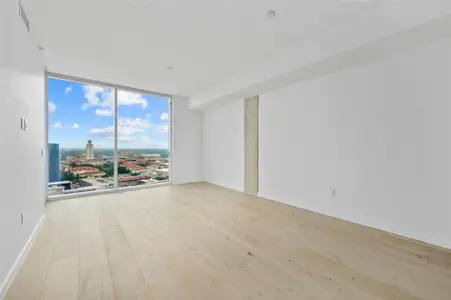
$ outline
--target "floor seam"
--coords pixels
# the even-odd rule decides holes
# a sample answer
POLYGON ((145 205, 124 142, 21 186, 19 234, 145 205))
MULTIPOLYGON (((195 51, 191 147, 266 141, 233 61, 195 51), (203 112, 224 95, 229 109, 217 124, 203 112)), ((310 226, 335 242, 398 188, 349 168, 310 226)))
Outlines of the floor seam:
MULTIPOLYGON (((136 264, 146 285, 146 287, 153 300, 157 300, 151 290, 149 286, 149 285, 145 279, 145 277, 143 271, 140 266, 136 258, 136 256, 134 252, 132 246, 131 248, 129 240, 124 230, 120 224, 119 225, 119 226, 127 242, 127 246, 131 252, 131 253, 136 264)), ((118 219, 116 215, 117 222, 119 223, 119 217, 118 219)), ((115 207, 116 209, 116 206, 115 207)), ((116 211, 115 212, 116 214, 116 211)))
POLYGON ((110 263, 108 257, 106 253, 105 245, 105 240, 104 235, 101 224, 100 225, 99 213, 99 209, 97 205, 93 204, 95 208, 95 214, 96 218, 99 228, 101 235, 104 253, 105 253, 105 258, 107 263, 108 269, 110 275, 110 279, 112 287, 113 295, 114 295, 114 299, 117 299, 115 288, 114 289, 115 284, 113 280, 110 263))

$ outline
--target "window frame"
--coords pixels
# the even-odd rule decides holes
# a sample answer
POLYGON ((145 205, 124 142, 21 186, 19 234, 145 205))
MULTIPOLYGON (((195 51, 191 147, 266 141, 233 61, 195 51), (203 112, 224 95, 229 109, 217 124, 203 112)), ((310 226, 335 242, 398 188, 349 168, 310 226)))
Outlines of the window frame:
POLYGON ((100 81, 61 74, 59 73, 50 72, 46 70, 45 73, 45 119, 44 152, 46 168, 46 178, 45 183, 46 201, 51 201, 105 194, 150 188, 172 184, 172 149, 173 145, 172 141, 173 133, 172 102, 173 96, 168 94, 142 89, 100 81), (107 88, 111 88, 114 92, 114 113, 113 117, 114 125, 114 186, 112 189, 66 194, 68 195, 56 195, 49 197, 48 190, 48 162, 49 164, 48 151, 49 136, 48 132, 49 128, 48 107, 49 100, 48 91, 48 82, 49 78, 74 82, 84 84, 88 84, 100 86, 107 88), (118 114, 117 101, 118 91, 123 91, 144 94, 149 94, 162 97, 167 98, 169 102, 169 108, 168 112, 169 118, 168 123, 169 127, 168 134, 168 142, 169 180, 161 183, 150 184, 128 187, 118 187, 118 141, 117 137, 118 127, 118 114))

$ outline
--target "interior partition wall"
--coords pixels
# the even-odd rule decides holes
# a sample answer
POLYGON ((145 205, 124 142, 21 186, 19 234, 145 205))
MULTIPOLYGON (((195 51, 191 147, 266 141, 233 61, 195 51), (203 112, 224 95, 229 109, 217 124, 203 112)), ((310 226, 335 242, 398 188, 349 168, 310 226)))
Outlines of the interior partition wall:
POLYGON ((47 73, 46 79, 47 101, 47 161, 48 167, 47 178, 48 198, 53 199, 96 194, 125 189, 149 187, 170 182, 170 160, 171 96, 159 93, 53 73, 47 73))

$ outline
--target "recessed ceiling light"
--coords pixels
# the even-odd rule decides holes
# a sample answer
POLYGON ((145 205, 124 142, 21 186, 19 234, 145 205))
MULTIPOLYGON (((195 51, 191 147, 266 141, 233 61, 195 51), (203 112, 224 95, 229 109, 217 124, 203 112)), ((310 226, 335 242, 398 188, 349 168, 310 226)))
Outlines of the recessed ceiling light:
POLYGON ((277 15, 276 14, 275 10, 268 10, 266 14, 266 17, 269 19, 273 18, 277 15))

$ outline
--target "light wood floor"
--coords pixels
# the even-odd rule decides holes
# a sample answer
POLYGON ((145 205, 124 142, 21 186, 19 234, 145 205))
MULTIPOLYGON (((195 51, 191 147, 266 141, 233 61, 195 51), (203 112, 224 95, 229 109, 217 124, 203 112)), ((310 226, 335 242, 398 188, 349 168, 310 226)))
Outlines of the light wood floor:
POLYGON ((451 300, 451 252, 360 226, 285 205, 206 184, 195 184, 183 186, 170 186, 124 193, 76 199, 49 203, 46 210, 47 217, 27 258, 6 296, 5 300, 41 299, 45 300, 108 299, 128 300, 135 299, 175 300, 306 299, 341 299, 345 300, 386 299, 411 300, 416 299, 451 300))

